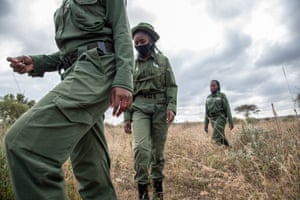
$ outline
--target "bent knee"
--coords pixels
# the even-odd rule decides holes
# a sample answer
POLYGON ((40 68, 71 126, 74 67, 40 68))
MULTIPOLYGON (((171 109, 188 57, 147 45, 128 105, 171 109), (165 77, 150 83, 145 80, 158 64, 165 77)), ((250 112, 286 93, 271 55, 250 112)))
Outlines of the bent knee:
POLYGON ((26 136, 27 135, 22 133, 24 133, 24 129, 26 126, 26 124, 20 123, 15 123, 6 133, 4 139, 4 143, 6 150, 17 149, 27 146, 26 144, 32 142, 32 140, 26 136))
POLYGON ((4 144, 7 151, 10 147, 14 146, 13 145, 13 143, 16 133, 16 131, 14 131, 11 129, 9 129, 6 133, 4 139, 4 144))
MULTIPOLYGON (((16 140, 18 139, 18 135, 25 130, 28 126, 28 120, 31 116, 32 114, 33 113, 28 111, 22 115, 7 131, 5 135, 4 142, 6 148, 11 148, 16 146, 15 141, 16 140)), ((22 142, 23 144, 23 141, 22 142)))

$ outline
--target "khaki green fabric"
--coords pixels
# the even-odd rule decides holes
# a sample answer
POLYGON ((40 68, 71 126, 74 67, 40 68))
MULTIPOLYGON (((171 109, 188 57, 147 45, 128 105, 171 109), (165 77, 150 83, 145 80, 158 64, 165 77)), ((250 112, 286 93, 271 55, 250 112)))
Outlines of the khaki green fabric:
POLYGON ((211 124, 213 128, 213 132, 212 137, 213 141, 217 143, 218 144, 223 144, 227 146, 229 145, 229 143, 225 135, 225 131, 224 133, 226 122, 226 118, 223 116, 217 116, 219 117, 214 117, 210 118, 211 120, 211 124))
POLYGON ((225 94, 220 92, 220 91, 215 92, 217 93, 211 94, 209 95, 206 100, 205 109, 205 120, 204 122, 206 127, 210 121, 213 128, 213 134, 212 139, 216 142, 220 144, 228 144, 224 131, 226 123, 226 119, 228 119, 229 124, 233 126, 233 122, 229 103, 225 94))
MULTIPOLYGON (((167 110, 172 110, 175 114, 177 110, 176 106, 177 104, 177 86, 174 74, 169 61, 167 57, 160 53, 152 54, 152 57, 148 60, 144 60, 141 58, 137 58, 135 64, 133 75, 134 89, 133 95, 135 97, 142 94, 156 94, 161 95, 161 94, 165 97, 166 101, 167 110)), ((124 113, 124 117, 125 121, 132 120, 132 113, 130 109, 124 113)))
POLYGON ((64 0, 62 7, 55 12, 55 28, 56 32, 55 39, 60 51, 50 55, 42 55, 32 56, 35 64, 35 70, 30 74, 33 76, 43 76, 44 72, 53 71, 57 69, 57 64, 60 63, 59 57, 60 58, 67 53, 69 53, 78 48, 87 44, 98 41, 103 41, 112 42, 114 45, 116 72, 112 86, 115 87, 122 87, 132 91, 132 73, 133 53, 131 37, 131 33, 123 0, 64 0))
POLYGON ((163 171, 165 162, 164 155, 164 149, 167 136, 168 126, 166 119, 167 110, 171 110, 176 114, 177 92, 177 86, 171 66, 166 56, 157 53, 152 55, 151 59, 145 60, 138 58, 136 61, 134 71, 134 101, 131 109, 125 112, 124 117, 125 121, 132 120, 133 124, 133 133, 135 142, 134 151, 134 157, 135 181, 140 184, 149 184, 149 177, 157 180, 161 180, 165 177, 163 171))
POLYGON ((110 104, 111 87, 121 87, 133 90, 132 79, 133 53, 130 33, 123 0, 66 0, 56 12, 55 16, 56 32, 56 40, 60 51, 50 55, 42 55, 32 56, 35 69, 30 76, 42 76, 45 72, 54 71, 61 60, 62 55, 67 52, 73 50, 87 42, 102 40, 113 41, 115 52, 104 55, 96 48, 84 51, 80 54, 75 62, 64 74, 64 80, 59 84, 26 113, 8 130, 5 140, 6 152, 14 189, 16 200, 65 200, 66 198, 63 174, 61 166, 70 156, 75 175, 79 183, 79 191, 83 200, 93 200, 97 199, 110 200, 117 199, 110 175, 110 162, 107 145, 104 137, 103 122, 104 114, 110 104), (104 24, 93 24, 97 20, 107 23, 104 24))
POLYGON ((150 178, 160 180, 164 179, 164 175, 163 171, 165 163, 164 152, 165 143, 167 138, 167 132, 168 126, 166 120, 166 106, 159 104, 149 102, 145 103, 141 98, 137 101, 141 101, 139 106, 136 111, 133 112, 133 132, 135 144, 134 147, 134 161, 135 177, 135 181, 140 184, 149 184, 149 168, 150 170, 150 178))
POLYGON ((67 159, 71 155, 74 172, 79 182, 79 188, 83 199, 116 199, 116 195, 110 179, 109 164, 109 157, 103 131, 103 116, 105 111, 109 105, 110 89, 115 72, 115 68, 112 64, 114 59, 113 55, 105 55, 91 61, 85 60, 98 51, 93 49, 83 54, 75 64, 73 69, 66 78, 31 109, 22 116, 9 130, 5 139, 7 155, 15 190, 16 198, 21 200, 42 199, 56 200, 65 199, 64 188, 64 182, 62 174, 61 166, 67 159))

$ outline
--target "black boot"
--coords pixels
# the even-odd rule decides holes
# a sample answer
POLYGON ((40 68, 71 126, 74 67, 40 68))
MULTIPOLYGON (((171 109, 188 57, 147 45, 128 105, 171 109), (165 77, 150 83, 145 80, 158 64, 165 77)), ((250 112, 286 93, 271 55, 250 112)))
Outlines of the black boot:
POLYGON ((139 200, 149 200, 148 189, 148 185, 146 184, 138 184, 138 190, 139 196, 139 200))
POLYGON ((163 190, 162 181, 160 180, 153 180, 153 200, 163 200, 163 190))
POLYGON ((226 137, 225 136, 222 140, 222 144, 228 147, 229 146, 230 146, 228 141, 226 137))

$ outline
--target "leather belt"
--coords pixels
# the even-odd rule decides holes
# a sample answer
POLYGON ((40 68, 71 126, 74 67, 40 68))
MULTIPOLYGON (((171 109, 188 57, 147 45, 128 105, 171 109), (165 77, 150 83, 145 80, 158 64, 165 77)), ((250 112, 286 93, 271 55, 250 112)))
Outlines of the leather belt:
POLYGON ((103 55, 107 54, 112 53, 114 52, 113 43, 109 42, 101 41, 96 41, 98 42, 93 42, 79 47, 75 50, 63 56, 61 60, 62 60, 61 64, 58 67, 58 71, 60 75, 62 75, 61 70, 64 69, 64 71, 66 70, 73 65, 73 64, 77 59, 80 54, 85 51, 88 50, 95 48, 98 48, 103 54, 103 55))
POLYGON ((87 49, 90 50, 88 49, 99 48, 104 54, 113 53, 114 51, 113 44, 110 42, 99 41, 91 43, 90 43, 86 45, 87 49))
POLYGON ((148 98, 143 95, 138 95, 134 97, 134 103, 138 103, 136 104, 143 103, 153 103, 162 104, 166 104, 167 102, 166 98, 148 98))
POLYGON ((136 95, 144 98, 152 99, 165 98, 165 94, 163 93, 144 93, 136 95))
POLYGON ((156 95, 154 94, 144 94, 140 95, 143 96, 145 98, 156 99, 156 95))

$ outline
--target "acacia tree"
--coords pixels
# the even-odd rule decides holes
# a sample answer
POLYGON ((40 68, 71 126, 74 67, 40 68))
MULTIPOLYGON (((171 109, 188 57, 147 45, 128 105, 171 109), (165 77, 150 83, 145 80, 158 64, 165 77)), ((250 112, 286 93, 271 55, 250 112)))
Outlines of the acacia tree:
POLYGON ((246 105, 242 105, 235 108, 234 110, 239 113, 244 113, 244 116, 247 118, 249 118, 250 114, 256 114, 260 112, 260 111, 256 105, 252 104, 244 104, 246 105))
POLYGON ((22 94, 17 94, 16 96, 12 94, 8 94, 4 96, 0 102, 0 118, 4 124, 10 124, 14 122, 25 112, 36 103, 35 102, 34 100, 30 100, 30 101, 22 94))

